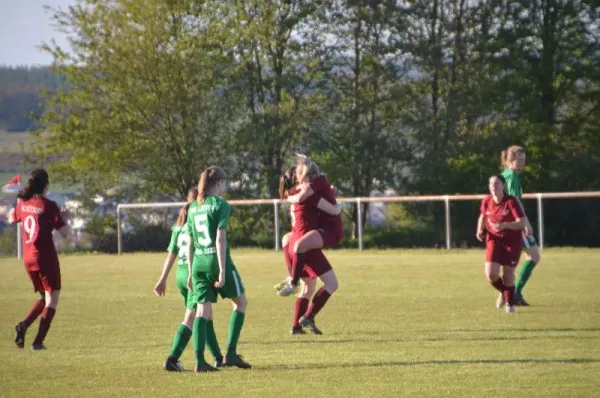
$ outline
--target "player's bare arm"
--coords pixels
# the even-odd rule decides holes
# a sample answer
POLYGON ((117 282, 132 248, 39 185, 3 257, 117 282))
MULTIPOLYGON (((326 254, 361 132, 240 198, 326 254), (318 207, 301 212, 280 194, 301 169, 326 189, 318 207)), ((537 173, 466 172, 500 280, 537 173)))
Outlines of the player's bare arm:
POLYGON ((322 211, 331 215, 336 216, 340 215, 341 211, 341 206, 331 204, 330 202, 323 198, 321 198, 317 204, 317 208, 322 211))
POLYGON ((219 280, 214 284, 218 288, 225 286, 225 277, 226 255, 226 229, 218 229, 216 239, 217 257, 219 265, 219 280))
POLYGON ((13 207, 12 209, 10 209, 7 215, 9 225, 10 224, 14 224, 16 223, 15 210, 13 207))
POLYGON ((169 253, 167 257, 164 262, 162 272, 158 282, 155 286, 154 293, 158 296, 163 296, 166 291, 166 281, 173 265, 177 257, 175 253, 169 253))
POLYGON ((301 187, 300 191, 293 195, 288 197, 288 201, 291 203, 301 203, 307 199, 312 195, 314 194, 314 190, 307 184, 303 184, 306 186, 302 188, 301 187))
POLYGON ((485 230, 484 230, 486 219, 485 215, 481 214, 479 217, 477 226, 476 235, 476 236, 479 241, 483 241, 485 236, 485 230))
POLYGON ((508 229, 515 230, 521 230, 525 228, 525 227, 529 222, 526 216, 522 218, 518 218, 516 221, 508 222, 503 222, 498 224, 499 231, 500 230, 508 229))

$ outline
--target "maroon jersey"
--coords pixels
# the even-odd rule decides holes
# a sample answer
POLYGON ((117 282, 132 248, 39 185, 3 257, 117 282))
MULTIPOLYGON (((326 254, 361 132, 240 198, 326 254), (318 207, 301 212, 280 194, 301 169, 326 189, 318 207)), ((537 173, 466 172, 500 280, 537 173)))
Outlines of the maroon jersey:
MULTIPOLYGON (((337 203, 334 193, 327 179, 324 175, 319 175, 319 176, 310 181, 309 185, 311 188, 318 196, 323 198, 335 206, 337 203)), ((342 220, 341 215, 334 216, 322 211, 318 214, 320 218, 319 223, 319 228, 324 229, 332 230, 340 234, 342 230, 342 220)))
POLYGON ((62 228, 65 224, 60 214, 59 208, 56 203, 41 196, 36 196, 26 201, 18 200, 15 211, 15 221, 20 222, 23 234, 23 251, 24 261, 29 271, 36 271, 40 269, 41 264, 58 265, 58 258, 52 236, 52 231, 62 228))
POLYGON ((481 207, 481 214, 486 217, 486 228, 488 232, 488 239, 493 239, 513 242, 514 241, 520 241, 522 237, 522 230, 516 230, 506 229, 499 231, 495 231, 490 225, 490 223, 500 223, 513 222, 524 217, 524 213, 517 199, 513 196, 505 195, 500 203, 496 204, 493 199, 493 195, 488 195, 482 200, 481 207))
POLYGON ((321 197, 317 192, 301 203, 296 203, 292 204, 290 209, 291 213, 292 231, 295 235, 299 237, 312 230, 316 230, 319 226, 319 214, 320 212, 317 207, 319 201, 321 197))

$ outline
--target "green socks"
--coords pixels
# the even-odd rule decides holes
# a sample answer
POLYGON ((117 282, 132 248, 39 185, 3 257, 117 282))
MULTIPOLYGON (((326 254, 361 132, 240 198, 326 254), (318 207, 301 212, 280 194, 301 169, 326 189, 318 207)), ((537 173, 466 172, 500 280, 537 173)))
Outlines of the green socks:
POLYGON ((185 325, 184 324, 180 324, 175 335, 173 340, 173 344, 170 352, 169 357, 176 359, 179 359, 188 343, 192 335, 192 330, 185 325))
POLYGON ((245 317, 245 313, 236 311, 231 314, 228 333, 228 343, 227 356, 233 356, 237 354, 237 346, 241 332, 244 322, 245 317))
POLYGON ((518 279, 515 285, 515 292, 519 295, 521 294, 522 290, 525 286, 531 275, 536 265, 535 261, 530 260, 526 260, 520 269, 518 279))
POLYGON ((206 363, 204 356, 204 352, 205 348, 207 331, 207 322, 208 322, 205 318, 195 317, 193 328, 194 346, 196 357, 196 361, 197 365, 201 364, 206 363))
POLYGON ((210 352, 217 361, 222 360, 222 354, 219 346, 214 327, 214 323, 213 320, 208 320, 206 326, 206 343, 210 352))

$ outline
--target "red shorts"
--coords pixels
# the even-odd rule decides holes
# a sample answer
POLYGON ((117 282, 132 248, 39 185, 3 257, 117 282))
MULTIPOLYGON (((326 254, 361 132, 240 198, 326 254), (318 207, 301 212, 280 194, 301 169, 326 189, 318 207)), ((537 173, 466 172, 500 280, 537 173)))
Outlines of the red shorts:
POLYGON ((36 260, 26 261, 25 264, 26 269, 34 287, 34 291, 42 293, 46 291, 50 292, 61 289, 61 275, 58 261, 46 261, 42 262, 38 259, 36 260))
MULTIPOLYGON (((320 276, 332 269, 331 265, 321 250, 311 250, 306 253, 304 257, 305 261, 301 275, 302 278, 307 278, 315 279, 320 276)), ((293 257, 293 243, 286 247, 289 251, 289 255, 293 257)))
POLYGON ((490 262, 497 263, 504 266, 516 267, 520 259, 522 248, 522 242, 520 241, 509 242, 493 239, 487 239, 486 244, 486 250, 485 261, 490 262))
POLYGON ((337 228, 324 228, 317 230, 321 236, 323 240, 324 244, 324 248, 332 248, 338 245, 341 240, 343 236, 343 232, 337 228))

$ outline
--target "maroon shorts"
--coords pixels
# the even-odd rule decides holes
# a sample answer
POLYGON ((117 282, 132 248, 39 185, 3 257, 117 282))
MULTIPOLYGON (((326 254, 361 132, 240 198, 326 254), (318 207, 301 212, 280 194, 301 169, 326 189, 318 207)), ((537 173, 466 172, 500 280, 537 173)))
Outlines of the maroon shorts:
POLYGON ((341 230, 337 228, 323 228, 317 230, 321 236, 323 240, 324 244, 324 248, 332 248, 338 245, 342 238, 343 234, 341 230))
MULTIPOLYGON (((317 276, 311 271, 311 273, 309 273, 308 268, 304 267, 301 274, 301 278, 305 278, 316 279, 317 276)), ((283 247, 283 250, 288 254, 291 259, 293 259, 293 254, 292 245, 287 245, 283 247)), ((286 265, 287 270, 290 275, 292 270, 286 265)))
POLYGON ((43 293, 47 291, 50 292, 62 289, 61 288, 61 277, 60 270, 56 269, 49 272, 45 270, 27 271, 30 278, 32 282, 35 292, 43 293))
POLYGON ((488 239, 486 242, 486 250, 485 261, 488 262, 497 263, 504 266, 516 267, 520 259, 522 248, 522 241, 507 242, 502 240, 488 239))
MULTIPOLYGON (((332 269, 331 265, 321 250, 310 250, 305 254, 304 259, 305 263, 301 275, 302 278, 308 278, 315 279, 320 276, 332 269)), ((290 244, 287 248, 291 257, 293 258, 293 244, 290 244)))

